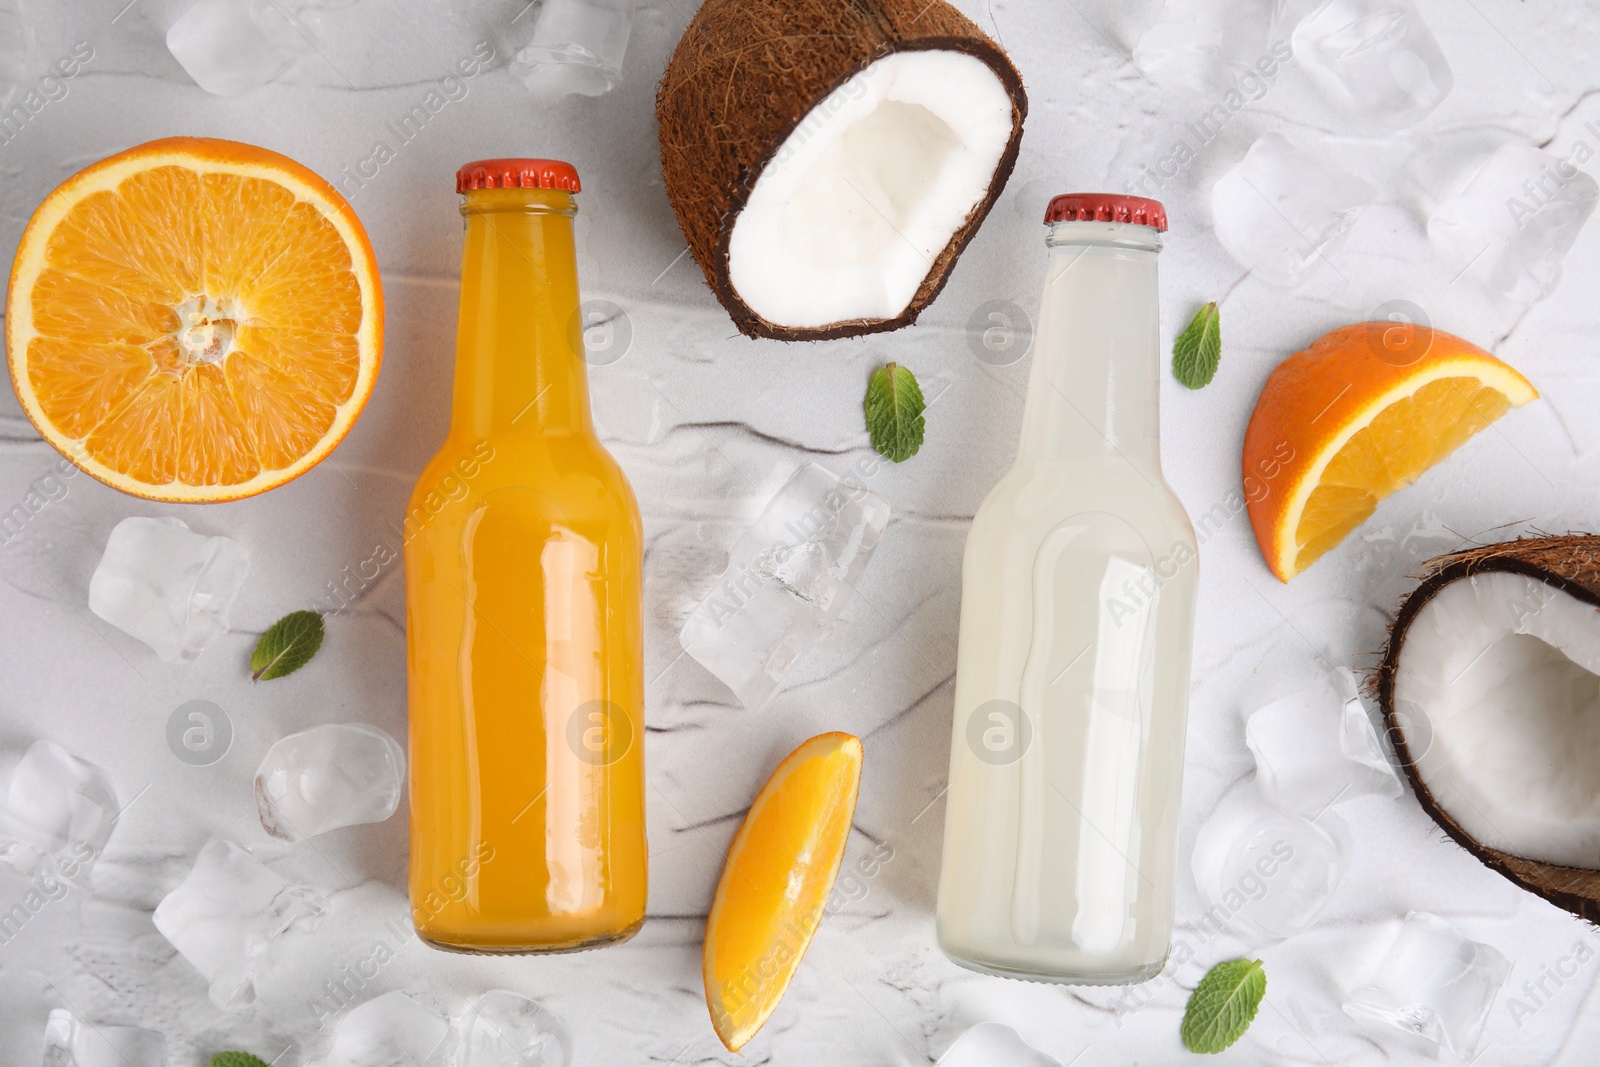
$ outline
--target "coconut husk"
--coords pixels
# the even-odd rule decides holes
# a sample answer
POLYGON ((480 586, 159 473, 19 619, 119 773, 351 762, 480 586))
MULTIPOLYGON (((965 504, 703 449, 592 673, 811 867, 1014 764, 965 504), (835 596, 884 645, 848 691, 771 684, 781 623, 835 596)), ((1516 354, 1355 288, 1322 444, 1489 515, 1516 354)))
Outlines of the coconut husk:
POLYGON ((1518 857, 1478 843, 1437 803, 1417 771, 1394 707, 1394 681, 1406 634, 1419 611, 1447 585, 1477 573, 1505 571, 1536 579, 1600 609, 1600 534, 1571 534, 1514 540, 1451 553, 1428 562, 1419 586, 1405 599, 1390 629, 1387 649, 1374 678, 1384 720, 1401 765, 1421 806, 1451 838, 1489 867, 1521 887, 1593 923, 1600 924, 1600 870, 1569 867, 1518 857))
POLYGON ((942 288, 955 261, 992 207, 1015 165, 1027 103, 1019 74, 997 45, 945 0, 705 0, 682 35, 658 89, 656 106, 665 186, 691 253, 717 297, 744 335, 792 340, 817 340, 891 330, 910 324, 942 288), (729 279, 728 244, 734 222, 760 174, 814 106, 872 63, 900 51, 958 51, 980 59, 995 72, 1013 101, 1013 129, 986 196, 938 256, 906 309, 893 319, 848 321, 815 328, 788 327, 766 321, 740 299, 729 279))

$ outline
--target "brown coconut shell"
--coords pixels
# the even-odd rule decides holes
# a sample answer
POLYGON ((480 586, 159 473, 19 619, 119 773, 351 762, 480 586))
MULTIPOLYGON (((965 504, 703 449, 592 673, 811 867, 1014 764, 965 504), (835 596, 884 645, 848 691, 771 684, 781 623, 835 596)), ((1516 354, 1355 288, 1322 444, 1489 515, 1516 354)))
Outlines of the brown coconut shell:
POLYGON ((1600 870, 1568 867, 1518 857, 1484 845, 1472 838, 1437 802, 1418 773, 1394 705, 1395 678, 1407 631, 1421 609, 1449 584, 1481 572, 1505 571, 1536 579, 1600 610, 1600 536, 1589 534, 1566 535, 1519 539, 1444 555, 1426 563, 1422 582, 1404 601, 1390 629, 1388 646, 1374 678, 1384 720, 1398 757, 1415 794, 1424 809, 1450 837, 1486 865, 1519 886, 1593 923, 1600 924, 1600 870))
POLYGON ((1014 167, 1028 104, 1019 74, 999 47, 945 0, 705 0, 683 33, 658 89, 656 106, 665 186, 690 251, 711 288, 744 335, 789 340, 817 340, 893 330, 910 324, 941 290, 954 263, 996 201, 1014 167), (986 195, 935 260, 907 308, 894 318, 849 320, 811 329, 774 324, 751 310, 735 292, 729 277, 728 248, 733 224, 761 173, 811 109, 861 70, 893 53, 922 50, 963 52, 982 61, 996 73, 1013 103, 1012 130, 986 195))

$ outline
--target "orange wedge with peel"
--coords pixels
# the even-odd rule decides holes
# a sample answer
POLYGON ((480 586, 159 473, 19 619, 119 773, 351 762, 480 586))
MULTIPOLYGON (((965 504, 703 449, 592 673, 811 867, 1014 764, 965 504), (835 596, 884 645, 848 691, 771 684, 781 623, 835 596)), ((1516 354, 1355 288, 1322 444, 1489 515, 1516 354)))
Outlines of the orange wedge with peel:
POLYGON ((41 203, 22 235, 10 277, 6 308, 6 347, 12 383, 24 411, 44 438, 88 474, 128 493, 154 500, 209 502, 252 496, 293 479, 327 456, 348 432, 372 391, 381 358, 383 306, 376 259, 356 214, 330 184, 286 156, 253 146, 217 139, 173 138, 146 143, 96 163, 61 184, 41 203))
POLYGON ((863 752, 859 739, 847 733, 831 732, 806 740, 781 762, 756 797, 731 844, 707 922, 703 954, 703 974, 707 1003, 716 1033, 728 1049, 736 1052, 754 1036, 779 1003, 820 921, 843 859, 857 799, 863 752))
POLYGON ((1250 520, 1266 564, 1285 583, 1333 547, 1372 514, 1382 499, 1407 485, 1505 413, 1538 397, 1537 391, 1521 374, 1483 349, 1453 335, 1424 326, 1391 322, 1368 322, 1337 328, 1283 362, 1268 376, 1244 436, 1243 473, 1250 520))

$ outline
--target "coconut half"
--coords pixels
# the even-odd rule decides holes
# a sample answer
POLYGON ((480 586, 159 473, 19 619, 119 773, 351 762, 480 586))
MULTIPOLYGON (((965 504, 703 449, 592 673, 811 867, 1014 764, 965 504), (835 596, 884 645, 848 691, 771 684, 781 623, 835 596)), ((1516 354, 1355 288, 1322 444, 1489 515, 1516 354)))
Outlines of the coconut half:
POLYGON ((999 48, 944 0, 706 0, 689 24, 662 79, 657 99, 663 174, 682 231, 709 284, 743 334, 792 340, 821 339, 894 329, 909 324, 941 289, 957 257, 996 200, 1014 166, 1027 104, 1020 77, 999 48))
POLYGON ((1513 541, 1445 556, 1430 562, 1424 579, 1398 612, 1377 678, 1380 702, 1399 758, 1422 805, 1451 837, 1510 880, 1591 921, 1600 921, 1600 535, 1573 535, 1513 541))

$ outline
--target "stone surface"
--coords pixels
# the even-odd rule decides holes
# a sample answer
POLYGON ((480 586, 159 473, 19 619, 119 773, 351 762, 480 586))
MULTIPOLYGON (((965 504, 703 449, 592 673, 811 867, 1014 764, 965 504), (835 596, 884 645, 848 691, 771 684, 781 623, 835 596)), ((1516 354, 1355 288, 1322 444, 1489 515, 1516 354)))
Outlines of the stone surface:
MULTIPOLYGON (((699 940, 727 841, 774 761, 805 737, 832 728, 863 735, 868 756, 841 906, 823 923, 792 988, 743 1062, 927 1065, 976 1022, 998 1021, 1057 1062, 1084 1066, 1179 1062, 1178 1018, 1199 975, 1244 946, 1202 926, 1195 884, 1180 872, 1175 952, 1166 974, 1135 990, 1064 990, 979 976, 949 964, 934 948, 932 910, 944 811, 962 543, 970 516, 1013 456, 1030 358, 997 367, 968 325, 990 300, 1036 314, 1044 261, 1040 220, 1050 193, 1147 183, 1174 220, 1161 261, 1165 345, 1207 300, 1220 300, 1227 348, 1216 381, 1196 394, 1162 377, 1165 472, 1196 521, 1204 559, 1178 870, 1186 873, 1197 827, 1227 788, 1253 772, 1238 709, 1284 697, 1319 669, 1371 663, 1391 608, 1422 560, 1465 539, 1594 526, 1600 440, 1593 344, 1600 331, 1600 232, 1589 226, 1564 260, 1562 285, 1532 309, 1492 300, 1433 257, 1423 228, 1432 202, 1454 195, 1503 140, 1544 144, 1559 157, 1600 151, 1600 26, 1591 5, 1419 4, 1457 76, 1450 96, 1398 138, 1355 137, 1298 71, 1285 66, 1205 137, 1195 129, 1216 99, 1164 98, 1124 57, 1155 15, 1156 4, 956 2, 1008 46, 1030 89, 1031 113, 1013 181, 918 327, 861 341, 795 346, 739 338, 687 255, 660 182, 653 110, 655 84, 694 3, 653 0, 637 12, 621 85, 605 96, 538 106, 504 68, 529 26, 523 1, 370 0, 322 13, 324 49, 271 85, 233 101, 204 94, 165 51, 164 31, 188 0, 32 2, 40 54, 53 63, 84 41, 93 55, 22 123, 0 131, 0 263, 47 190, 88 162, 142 140, 183 132, 248 140, 291 154, 342 188, 370 230, 387 289, 387 358, 367 413, 330 460, 294 483, 253 500, 198 510, 141 503, 61 467, 2 388, 0 400, 0 743, 1 775, 31 741, 46 737, 109 771, 128 808, 94 871, 94 890, 48 903, 0 953, 4 982, 38 972, 38 995, 0 998, 0 1050, 34 1063, 49 1006, 164 1032, 174 1065, 240 1046, 271 1062, 292 1043, 305 1050, 346 1006, 394 989, 424 990, 457 1014, 473 996, 501 987, 538 999, 572 1027, 575 1065, 738 1063, 713 1037, 700 992, 699 940), (445 433, 462 227, 450 176, 461 161, 511 151, 570 158, 585 180, 578 234, 584 295, 625 309, 632 340, 619 358, 590 370, 596 422, 637 488, 648 540, 647 629, 652 918, 633 942, 602 951, 532 960, 449 956, 419 946, 406 930, 403 817, 290 846, 266 837, 254 811, 252 775, 274 740, 325 721, 364 722, 406 736, 400 518, 412 482, 445 433), (1260 385, 1276 362, 1336 325, 1377 317, 1399 299, 1518 365, 1545 395, 1464 446, 1288 587, 1264 570, 1244 513, 1237 448, 1260 385), (913 367, 931 404, 922 452, 865 483, 890 501, 894 517, 848 613, 766 708, 751 714, 679 648, 676 633, 742 531, 796 465, 811 459, 844 476, 869 454, 860 401, 870 369, 890 358, 913 367), (286 878, 327 892, 332 914, 259 976, 255 1011, 228 1017, 208 1004, 205 984, 150 927, 150 912, 212 834, 240 841, 286 878), (1237 268, 1209 230, 1209 188, 1257 136, 1275 128, 1305 131, 1386 199, 1360 214, 1342 246, 1287 294, 1237 268), (225 634, 193 664, 172 666, 86 612, 87 582, 112 526, 130 514, 179 516, 249 547, 253 562, 225 634), (244 667, 257 634, 289 610, 329 611, 327 646, 298 674, 252 687, 244 667), (191 699, 211 700, 232 720, 232 749, 206 767, 180 761, 165 740, 172 712, 191 699), (439 109, 406 140, 394 129, 435 91, 439 109)), ((1425 910, 1506 954, 1513 969, 1485 1024, 1480 1063, 1582 1067, 1600 1038, 1597 939, 1569 916, 1519 891, 1445 840, 1409 795, 1341 805, 1358 843, 1338 893, 1313 931, 1259 951, 1284 1014, 1264 1009, 1232 1060, 1369 1065, 1405 1061, 1398 1045, 1374 1045, 1337 1006, 1379 963, 1400 917, 1425 910)), ((28 886, 0 878, 0 909, 23 899, 28 886)))

